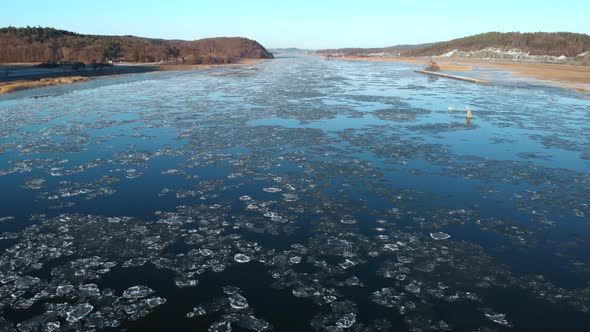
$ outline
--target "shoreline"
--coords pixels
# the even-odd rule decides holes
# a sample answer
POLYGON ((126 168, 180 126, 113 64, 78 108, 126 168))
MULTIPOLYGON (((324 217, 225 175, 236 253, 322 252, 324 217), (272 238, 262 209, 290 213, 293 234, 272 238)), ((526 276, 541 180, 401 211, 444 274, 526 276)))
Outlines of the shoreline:
POLYGON ((118 65, 104 69, 76 71, 62 68, 50 70, 42 69, 36 69, 33 64, 0 64, 0 74, 4 75, 3 71, 8 70, 12 72, 16 71, 17 75, 0 77, 0 95, 7 94, 18 91, 51 86, 84 82, 97 78, 104 78, 155 72, 186 71, 208 69, 218 67, 252 65, 260 63, 268 59, 242 59, 235 63, 223 64, 200 64, 196 65, 184 64, 149 64, 137 63, 118 65), (25 71, 31 71, 30 75, 25 71))
MULTIPOLYGON (((495 60, 492 61, 479 59, 464 59, 442 58, 432 57, 440 67, 442 71, 476 71, 481 68, 503 70, 510 72, 512 77, 533 79, 543 84, 586 93, 590 93, 590 66, 558 64, 532 63, 519 62, 495 60)), ((347 56, 349 57, 329 58, 335 60, 365 61, 388 62, 395 62, 419 66, 427 66, 431 57, 369 57, 347 56)), ((489 72, 482 72, 479 78, 484 79, 493 79, 489 72)))

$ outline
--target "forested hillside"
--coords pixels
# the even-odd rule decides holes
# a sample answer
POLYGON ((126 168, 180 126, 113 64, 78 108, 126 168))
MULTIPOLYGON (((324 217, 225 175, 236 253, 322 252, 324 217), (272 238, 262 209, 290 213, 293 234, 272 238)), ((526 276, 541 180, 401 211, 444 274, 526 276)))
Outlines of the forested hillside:
POLYGON ((574 57, 586 51, 590 50, 590 35, 565 32, 549 33, 545 32, 527 33, 512 32, 508 33, 492 32, 486 33, 434 44, 428 46, 406 51, 404 55, 421 56, 426 56, 439 55, 456 49, 460 51, 475 51, 487 48, 494 48, 506 50, 517 49, 528 52, 532 55, 541 55, 574 57))
POLYGON ((347 56, 365 56, 371 54, 385 53, 386 54, 400 54, 414 49, 421 48, 432 44, 421 44, 419 45, 398 45, 389 47, 377 48, 349 48, 329 49, 319 50, 315 53, 326 54, 339 54, 347 56))
POLYGON ((565 32, 550 33, 546 32, 526 33, 512 32, 508 33, 490 32, 447 41, 430 44, 414 45, 402 45, 384 48, 368 48, 362 49, 358 48, 323 50, 317 52, 322 54, 367 55, 377 53, 383 53, 407 56, 437 56, 455 50, 468 52, 481 50, 490 48, 507 51, 515 49, 535 55, 576 57, 582 53, 590 50, 590 35, 565 32))
POLYGON ((19 28, 9 27, 0 29, 0 63, 31 62, 61 61, 102 62, 111 60, 116 61, 148 62, 161 61, 183 61, 194 64, 229 63, 239 58, 272 58, 272 54, 256 41, 243 38, 212 38, 193 41, 169 40, 145 38, 130 36, 111 36, 85 35, 51 28, 33 27, 19 28))

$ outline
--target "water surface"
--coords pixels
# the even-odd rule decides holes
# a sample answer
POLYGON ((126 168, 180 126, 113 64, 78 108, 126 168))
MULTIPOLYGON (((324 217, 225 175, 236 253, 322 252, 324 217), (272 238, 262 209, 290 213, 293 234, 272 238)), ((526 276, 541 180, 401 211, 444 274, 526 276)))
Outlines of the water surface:
POLYGON ((75 330, 346 331, 499 331, 516 329, 583 330, 590 324, 590 206, 590 101, 585 94, 507 79, 486 86, 414 74, 412 66, 392 63, 324 60, 312 57, 291 57, 251 66, 218 68, 202 71, 146 74, 94 80, 86 83, 20 92, 0 98, 0 330, 39 331, 75 330), (467 123, 464 111, 448 110, 472 108, 474 117, 467 123))

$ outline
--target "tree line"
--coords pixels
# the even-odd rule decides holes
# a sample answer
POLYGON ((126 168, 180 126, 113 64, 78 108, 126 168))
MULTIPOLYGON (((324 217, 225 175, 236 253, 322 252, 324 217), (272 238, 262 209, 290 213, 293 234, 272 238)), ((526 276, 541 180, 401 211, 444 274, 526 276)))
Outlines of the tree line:
POLYGON ((243 38, 214 38, 192 41, 185 41, 144 38, 132 36, 105 36, 77 34, 73 32, 51 28, 35 27, 18 28, 14 27, 0 28, 0 63, 30 62, 105 62, 110 61, 155 62, 163 61, 184 62, 196 64, 229 63, 240 58, 273 58, 271 54, 261 45, 255 41, 243 38))

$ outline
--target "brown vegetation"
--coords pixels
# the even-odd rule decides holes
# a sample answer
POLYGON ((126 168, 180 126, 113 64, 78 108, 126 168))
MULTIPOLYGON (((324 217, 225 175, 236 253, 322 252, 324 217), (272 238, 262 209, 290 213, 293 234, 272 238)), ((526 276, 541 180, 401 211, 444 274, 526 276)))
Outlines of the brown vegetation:
POLYGON ((33 62, 84 62, 88 63, 95 61, 99 63, 109 61, 152 62, 167 61, 177 63, 187 62, 193 64, 217 64, 230 63, 240 58, 256 59, 274 57, 264 47, 255 41, 244 38, 212 38, 193 41, 189 41, 154 39, 131 36, 108 36, 84 35, 71 32, 49 28, 33 27, 19 28, 10 27, 0 29, 0 63, 33 62))
POLYGON ((70 77, 47 78, 43 78, 37 81, 29 81, 23 80, 0 84, 0 94, 4 94, 21 90, 34 88, 43 87, 61 84, 68 84, 90 80, 86 77, 76 76, 68 76, 70 77))

